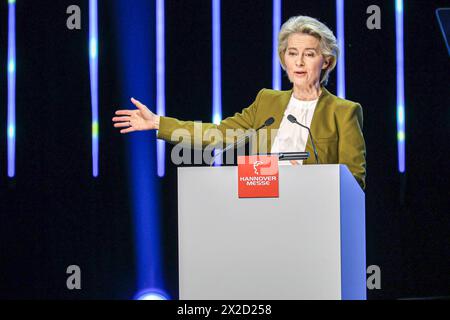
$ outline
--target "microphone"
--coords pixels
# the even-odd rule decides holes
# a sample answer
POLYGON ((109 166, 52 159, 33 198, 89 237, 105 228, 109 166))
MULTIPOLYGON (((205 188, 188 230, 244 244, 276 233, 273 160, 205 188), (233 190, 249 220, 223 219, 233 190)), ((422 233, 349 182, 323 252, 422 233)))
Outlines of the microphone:
POLYGON ((263 125, 262 125, 258 128, 252 132, 250 136, 244 135, 244 137, 238 140, 234 143, 229 145, 218 153, 213 157, 210 163, 210 165, 211 167, 215 160, 219 155, 221 155, 232 148, 236 147, 248 138, 255 134, 256 132, 265 127, 267 127, 273 124, 275 120, 274 119, 272 116, 265 121, 263 125))
POLYGON ((319 161, 317 151, 314 142, 312 134, 310 128, 302 124, 297 121, 296 117, 291 114, 289 114, 287 118, 291 123, 294 123, 308 130, 309 136, 310 136, 313 149, 316 161, 316 164, 319 164, 319 161))

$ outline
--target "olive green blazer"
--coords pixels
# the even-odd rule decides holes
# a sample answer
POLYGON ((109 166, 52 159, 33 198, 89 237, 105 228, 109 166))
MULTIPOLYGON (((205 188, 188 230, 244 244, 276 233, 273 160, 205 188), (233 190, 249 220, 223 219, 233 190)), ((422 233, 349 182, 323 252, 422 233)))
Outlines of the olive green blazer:
MULTIPOLYGON (((208 145, 222 145, 234 142, 236 137, 230 137, 226 129, 255 129, 261 127, 269 117, 273 117, 275 121, 265 130, 258 131, 257 138, 257 143, 252 144, 252 154, 269 152, 292 94, 292 90, 284 91, 278 91, 267 89, 262 89, 252 104, 238 113, 221 121, 218 125, 210 123, 198 123, 190 121, 182 121, 168 117, 160 117, 160 123, 157 137, 172 143, 187 142, 193 147, 204 147, 208 145), (221 132, 222 140, 213 132, 221 132), (203 138, 195 139, 194 132, 203 138)), ((362 188, 365 189, 366 163, 365 157, 366 153, 365 141, 362 132, 363 124, 363 116, 361 104, 340 98, 332 94, 323 88, 314 112, 310 128, 316 147, 320 164, 346 164, 362 188)), ((308 139, 305 151, 310 152, 310 157, 302 163, 307 165, 315 164, 315 159, 310 137, 308 139)))

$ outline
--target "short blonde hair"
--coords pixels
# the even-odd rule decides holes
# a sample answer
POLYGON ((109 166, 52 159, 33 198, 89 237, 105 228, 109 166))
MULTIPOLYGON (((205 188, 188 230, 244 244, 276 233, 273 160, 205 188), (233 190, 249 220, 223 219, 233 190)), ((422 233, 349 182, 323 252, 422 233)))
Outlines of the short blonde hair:
POLYGON ((321 53, 325 58, 329 58, 329 63, 327 68, 321 72, 320 83, 325 85, 327 84, 330 72, 335 68, 340 51, 337 42, 337 40, 333 33, 326 25, 314 18, 306 16, 294 16, 285 22, 282 26, 278 36, 278 54, 283 70, 287 70, 285 65, 284 56, 287 49, 288 41, 289 36, 296 33, 312 35, 319 40, 321 53))

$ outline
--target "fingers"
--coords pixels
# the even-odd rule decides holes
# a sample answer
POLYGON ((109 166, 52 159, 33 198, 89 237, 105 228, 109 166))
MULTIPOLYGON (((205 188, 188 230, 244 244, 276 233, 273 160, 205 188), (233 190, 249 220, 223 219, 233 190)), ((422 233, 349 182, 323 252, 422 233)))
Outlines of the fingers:
POLYGON ((133 98, 131 98, 131 101, 138 109, 143 110, 147 109, 146 106, 139 101, 133 98))
POLYGON ((133 110, 118 110, 114 113, 117 115, 122 115, 131 116, 133 112, 133 110))
POLYGON ((123 117, 114 117, 113 116, 112 121, 117 123, 114 123, 114 127, 118 128, 125 127, 129 127, 130 125, 131 117, 125 116, 123 117))
MULTIPOLYGON (((132 116, 140 111, 134 110, 116 110, 115 115, 121 116, 119 117, 113 117, 112 120, 114 122, 114 127, 119 128, 126 128, 121 130, 120 131, 121 134, 124 134, 136 131, 137 130, 130 126, 131 116, 132 116)), ((147 110, 147 107, 139 101, 133 98, 131 98, 131 102, 140 110, 147 110)))
POLYGON ((117 128, 121 128, 126 127, 126 128, 130 127, 130 125, 131 117, 127 116, 122 116, 124 117, 114 117, 113 116, 112 121, 117 123, 114 123, 114 127, 117 128))
POLYGON ((122 117, 114 117, 111 119, 115 122, 122 121, 130 121, 131 119, 132 118, 128 116, 124 116, 122 117))
POLYGON ((126 127, 130 127, 130 123, 128 122, 123 122, 119 123, 115 123, 114 126, 116 128, 126 127))
POLYGON ((299 165, 299 163, 295 160, 290 160, 291 165, 299 165))
POLYGON ((133 132, 136 130, 132 127, 128 127, 130 128, 120 130, 120 133, 124 134, 132 132, 133 132))

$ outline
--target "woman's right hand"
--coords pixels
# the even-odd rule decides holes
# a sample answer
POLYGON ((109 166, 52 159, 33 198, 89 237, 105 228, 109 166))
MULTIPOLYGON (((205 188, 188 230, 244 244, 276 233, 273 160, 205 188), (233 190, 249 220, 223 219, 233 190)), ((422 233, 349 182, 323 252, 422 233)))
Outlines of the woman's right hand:
POLYGON ((120 117, 113 117, 112 120, 114 122, 114 127, 119 128, 127 128, 119 131, 123 134, 136 131, 153 130, 153 129, 158 130, 160 117, 152 112, 143 104, 137 100, 131 97, 131 101, 139 110, 118 110, 114 113, 120 117))

